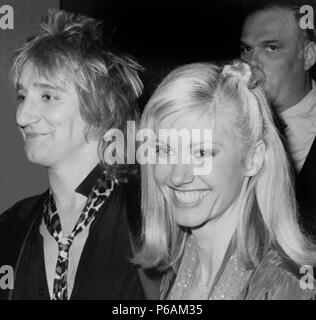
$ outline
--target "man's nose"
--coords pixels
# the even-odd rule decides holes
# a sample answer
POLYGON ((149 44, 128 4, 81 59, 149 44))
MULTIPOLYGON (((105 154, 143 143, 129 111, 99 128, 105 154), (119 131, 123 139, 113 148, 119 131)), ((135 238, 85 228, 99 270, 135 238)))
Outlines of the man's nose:
POLYGON ((191 165, 187 164, 174 164, 172 170, 170 177, 170 179, 174 186, 182 186, 180 185, 191 183, 194 179, 193 169, 192 169, 191 165))
POLYGON ((255 67, 259 67, 260 65, 260 61, 259 52, 257 50, 253 49, 246 55, 245 55, 244 59, 251 65, 255 67))
POLYGON ((30 99, 25 98, 25 99, 18 107, 16 114, 16 121, 18 126, 20 127, 24 127, 39 121, 40 117, 36 103, 32 102, 32 100, 30 99))

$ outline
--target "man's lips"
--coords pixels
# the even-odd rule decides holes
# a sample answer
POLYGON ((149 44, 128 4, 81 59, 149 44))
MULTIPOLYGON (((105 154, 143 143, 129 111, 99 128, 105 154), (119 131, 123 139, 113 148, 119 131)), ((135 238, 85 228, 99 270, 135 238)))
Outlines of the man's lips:
POLYGON ((27 139, 31 139, 43 136, 47 136, 49 134, 47 133, 28 132, 25 132, 25 136, 27 139))

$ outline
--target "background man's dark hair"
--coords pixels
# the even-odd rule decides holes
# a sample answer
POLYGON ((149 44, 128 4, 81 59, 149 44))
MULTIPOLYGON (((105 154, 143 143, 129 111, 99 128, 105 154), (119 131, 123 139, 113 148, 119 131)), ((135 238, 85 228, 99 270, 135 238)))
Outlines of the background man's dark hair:
MULTIPOLYGON (((284 9, 288 9, 292 11, 298 23, 303 15, 300 11, 301 6, 305 5, 309 5, 315 9, 315 1, 307 0, 249 0, 242 0, 242 7, 243 17, 245 18, 250 15, 260 11, 263 11, 276 8, 284 9)), ((309 40, 316 42, 316 37, 315 22, 313 29, 308 29, 302 30, 304 37, 309 40)))
MULTIPOLYGON (((314 20, 314 25, 312 29, 301 29, 299 25, 301 19, 305 13, 300 13, 300 8, 304 5, 308 5, 312 7, 315 14, 316 10, 316 4, 315 0, 242 0, 242 16, 244 21, 248 16, 256 13, 267 10, 272 9, 287 9, 293 12, 294 17, 295 17, 299 27, 302 32, 303 39, 310 41, 314 41, 316 44, 316 28, 315 17, 314 20)), ((309 70, 313 78, 316 78, 316 67, 315 65, 309 70)))

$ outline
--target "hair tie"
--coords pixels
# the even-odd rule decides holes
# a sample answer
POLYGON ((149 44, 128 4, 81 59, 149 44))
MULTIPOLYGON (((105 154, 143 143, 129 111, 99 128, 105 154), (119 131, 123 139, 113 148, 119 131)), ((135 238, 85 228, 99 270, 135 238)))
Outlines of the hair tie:
POLYGON ((242 61, 236 61, 231 64, 228 64, 224 66, 222 73, 223 77, 233 77, 237 79, 246 85, 248 89, 253 89, 257 87, 261 82, 264 82, 265 78, 263 71, 257 67, 253 67, 246 63, 242 61))

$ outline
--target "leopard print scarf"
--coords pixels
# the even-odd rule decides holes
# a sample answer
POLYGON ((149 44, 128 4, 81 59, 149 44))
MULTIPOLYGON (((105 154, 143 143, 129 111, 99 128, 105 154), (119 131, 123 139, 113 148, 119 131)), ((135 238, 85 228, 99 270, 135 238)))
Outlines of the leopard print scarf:
POLYGON ((69 250, 76 235, 82 231, 88 224, 94 220, 97 213, 114 188, 116 180, 106 180, 105 170, 102 175, 98 180, 92 190, 88 198, 85 206, 77 222, 70 235, 66 237, 63 236, 61 224, 52 192, 50 191, 48 198, 44 205, 44 221, 50 234, 54 237, 58 244, 58 257, 55 272, 52 300, 68 300, 67 285, 68 262, 69 256, 69 250))

